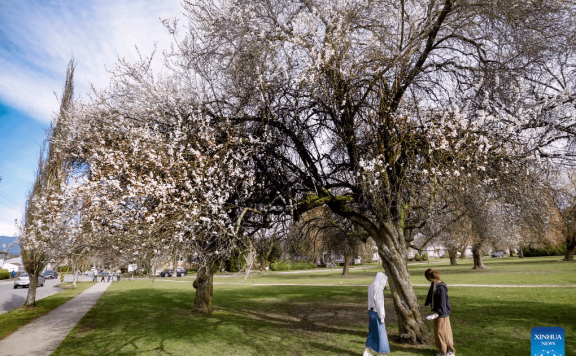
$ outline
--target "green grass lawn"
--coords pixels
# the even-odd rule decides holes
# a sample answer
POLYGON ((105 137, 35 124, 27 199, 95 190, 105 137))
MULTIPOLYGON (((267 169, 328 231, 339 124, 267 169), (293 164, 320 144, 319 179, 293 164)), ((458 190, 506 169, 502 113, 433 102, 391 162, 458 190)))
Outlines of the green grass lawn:
POLYGON ((411 279, 413 284, 428 284, 423 275, 425 270, 430 267, 437 269, 445 282, 449 284, 511 284, 562 285, 576 285, 576 263, 561 261, 562 257, 553 256, 521 259, 516 257, 500 258, 484 258, 485 270, 471 271, 473 264, 471 259, 458 260, 458 266, 450 266, 449 262, 443 263, 434 263, 410 266, 411 279))
MULTIPOLYGON (((36 302, 36 308, 29 309, 17 308, 2 314, 0 314, 0 339, 4 338, 18 328, 32 321, 38 317, 46 314, 82 292, 88 287, 92 286, 92 283, 84 282, 86 283, 77 283, 77 289, 65 289, 55 294, 42 299, 36 302)), ((71 285, 71 283, 64 283, 63 286, 71 285)))
MULTIPOLYGON (((419 285, 429 284, 424 277, 424 271, 431 267, 439 271, 443 280, 448 284, 533 285, 569 285, 576 286, 576 262, 563 262, 560 257, 549 257, 527 258, 521 259, 515 257, 509 258, 485 259, 486 269, 473 271, 471 259, 458 260, 458 266, 450 266, 448 259, 434 260, 429 263, 417 263, 413 262, 408 265, 412 283, 419 285)), ((342 277, 342 268, 328 269, 319 269, 302 273, 284 272, 269 272, 263 275, 258 271, 253 271, 252 275, 248 278, 243 274, 216 275, 214 283, 221 284, 310 284, 367 285, 373 281, 374 273, 383 269, 378 264, 369 264, 369 265, 352 268, 348 277, 342 277)), ((171 280, 176 281, 193 280, 195 276, 188 276, 184 278, 174 278, 168 279, 158 278, 157 281, 171 280)))
MULTIPOLYGON (((157 280, 152 286, 148 280, 114 282, 96 305, 80 322, 53 355, 328 355, 361 355, 367 332, 366 287, 372 280, 377 267, 369 266, 363 269, 354 269, 350 276, 342 278, 339 271, 295 274, 270 273, 263 276, 257 274, 243 282, 240 278, 219 276, 215 281, 231 283, 216 285, 214 289, 215 312, 209 316, 192 312, 194 295, 190 278, 169 279, 178 283, 157 280), (254 286, 254 283, 296 283, 305 285, 285 286, 254 286), (314 284, 329 283, 335 286, 314 286, 314 284)), ((566 356, 576 356, 576 322, 576 288, 505 288, 455 287, 450 289, 452 326, 458 355, 530 355, 530 330, 537 326, 562 326, 566 332, 566 356)), ((449 283, 468 283, 479 278, 489 282, 493 276, 500 285, 501 276, 517 275, 516 284, 530 284, 536 272, 543 271, 559 284, 573 283, 569 274, 576 264, 557 263, 558 258, 487 261, 489 271, 473 271, 468 264, 454 267, 432 263, 449 283), (561 277, 555 277, 555 268, 561 277)), ((432 355, 433 345, 417 347, 399 343, 395 314, 390 295, 386 293, 387 326, 393 355, 432 355)), ((415 280, 429 265, 414 265, 409 268, 415 280)), ((422 305, 427 287, 415 287, 422 305)))

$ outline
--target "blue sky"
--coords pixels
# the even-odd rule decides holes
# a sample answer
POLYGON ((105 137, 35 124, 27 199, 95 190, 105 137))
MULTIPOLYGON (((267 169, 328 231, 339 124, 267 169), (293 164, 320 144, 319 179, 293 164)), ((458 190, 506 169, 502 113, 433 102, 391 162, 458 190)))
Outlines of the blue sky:
MULTIPOLYGON (((119 57, 134 61, 137 57, 136 45, 143 55, 150 54, 156 42, 158 53, 168 48, 171 38, 161 24, 159 18, 175 18, 180 12, 179 0, 106 0, 92 1, 54 0, 35 1, 29 0, 0 0, 0 177, 0 235, 11 236, 15 234, 14 219, 20 220, 27 192, 31 186, 36 169, 40 145, 45 137, 45 132, 58 106, 56 95, 60 95, 65 78, 66 67, 73 53, 78 64, 75 75, 76 97, 84 97, 91 85, 98 89, 104 88, 110 80, 106 68, 112 68, 119 57)), ((158 60, 155 68, 161 68, 158 60)))

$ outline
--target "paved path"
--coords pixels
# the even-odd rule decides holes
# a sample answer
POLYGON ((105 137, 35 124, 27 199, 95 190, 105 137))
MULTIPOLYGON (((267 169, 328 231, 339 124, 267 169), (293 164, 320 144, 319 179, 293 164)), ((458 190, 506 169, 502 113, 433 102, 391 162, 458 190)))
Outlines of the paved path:
POLYGON ((56 349, 72 329, 79 321, 92 307, 104 292, 112 283, 96 283, 96 284, 49 313, 20 328, 10 335, 0 341, 0 354, 4 356, 48 356, 56 349))

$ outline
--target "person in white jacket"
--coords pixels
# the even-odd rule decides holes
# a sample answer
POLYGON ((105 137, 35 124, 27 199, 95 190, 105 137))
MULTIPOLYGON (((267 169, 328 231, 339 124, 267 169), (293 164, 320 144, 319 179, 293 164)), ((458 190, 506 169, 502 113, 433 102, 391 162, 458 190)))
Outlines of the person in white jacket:
POLYGON ((369 285, 368 292, 368 305, 369 327, 369 331, 363 356, 371 356, 373 351, 379 355, 385 355, 390 353, 390 349, 385 326, 384 291, 387 282, 387 278, 385 274, 381 272, 377 272, 374 282, 369 285))

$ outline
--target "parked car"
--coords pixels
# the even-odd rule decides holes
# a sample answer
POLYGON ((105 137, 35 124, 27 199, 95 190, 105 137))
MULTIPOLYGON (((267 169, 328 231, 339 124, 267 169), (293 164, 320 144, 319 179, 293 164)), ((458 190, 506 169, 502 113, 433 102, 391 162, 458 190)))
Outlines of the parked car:
POLYGON ((46 279, 56 279, 58 277, 58 273, 56 271, 52 270, 46 270, 48 271, 44 271, 43 274, 46 279))
POLYGON ((490 256, 493 258, 503 257, 504 255, 504 253, 502 252, 495 252, 490 256))
POLYGON ((177 277, 183 276, 187 275, 187 270, 185 268, 181 267, 177 267, 176 272, 177 270, 177 277))
MULTIPOLYGON (((30 277, 28 273, 22 273, 21 275, 14 280, 14 289, 16 289, 19 287, 29 287, 30 283, 30 277)), ((38 275, 38 286, 44 286, 45 282, 45 278, 43 274, 38 275)))
POLYGON ((163 277, 172 277, 173 273, 173 270, 171 269, 169 270, 160 272, 160 276, 163 277))
MULTIPOLYGON (((184 276, 187 274, 187 270, 185 268, 181 267, 177 267, 176 272, 176 276, 179 277, 184 276)), ((168 269, 168 270, 160 272, 160 276, 163 277, 172 277, 174 273, 173 269, 168 269)))

